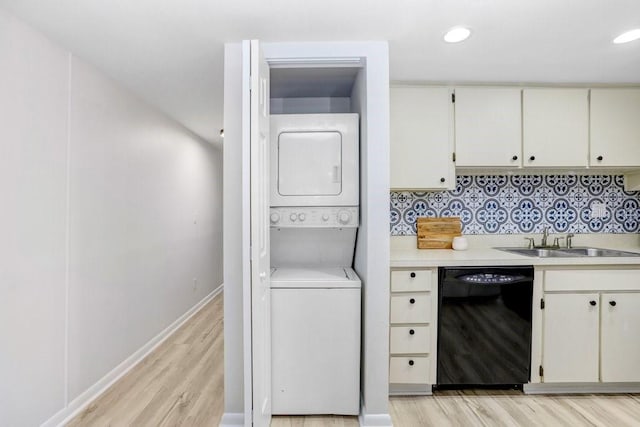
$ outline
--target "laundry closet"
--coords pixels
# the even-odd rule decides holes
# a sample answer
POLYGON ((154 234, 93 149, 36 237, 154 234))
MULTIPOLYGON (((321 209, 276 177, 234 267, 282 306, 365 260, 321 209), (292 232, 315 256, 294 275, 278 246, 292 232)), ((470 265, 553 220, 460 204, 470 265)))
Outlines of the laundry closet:
POLYGON ((361 425, 390 422, 387 405, 388 363, 388 288, 389 266, 388 155, 388 63, 386 43, 266 43, 246 42, 225 46, 225 139, 224 143, 225 197, 225 414, 220 425, 268 425, 271 415, 327 414, 359 415, 361 425), (237 391, 238 382, 244 385, 241 396, 237 391))

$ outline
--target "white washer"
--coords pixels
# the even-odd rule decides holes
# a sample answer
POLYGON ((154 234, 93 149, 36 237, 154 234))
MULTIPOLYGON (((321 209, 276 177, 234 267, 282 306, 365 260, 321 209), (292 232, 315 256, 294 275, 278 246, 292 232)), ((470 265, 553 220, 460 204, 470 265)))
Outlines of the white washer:
POLYGON ((351 267, 315 268, 275 268, 271 275, 272 335, 272 414, 324 414, 355 415, 359 414, 360 382, 360 331, 361 281, 351 267))

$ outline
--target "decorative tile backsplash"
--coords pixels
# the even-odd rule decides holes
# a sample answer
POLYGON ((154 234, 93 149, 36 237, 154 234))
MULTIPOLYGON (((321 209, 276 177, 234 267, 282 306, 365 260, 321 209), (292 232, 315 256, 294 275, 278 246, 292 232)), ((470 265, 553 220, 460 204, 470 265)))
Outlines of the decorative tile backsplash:
POLYGON ((596 233, 640 233, 640 191, 626 192, 623 188, 623 177, 608 175, 493 175, 489 176, 458 176, 455 190, 427 192, 391 192, 391 235, 416 235, 416 217, 455 216, 461 217, 464 234, 490 234, 541 233, 544 227, 548 227, 552 233, 596 233))

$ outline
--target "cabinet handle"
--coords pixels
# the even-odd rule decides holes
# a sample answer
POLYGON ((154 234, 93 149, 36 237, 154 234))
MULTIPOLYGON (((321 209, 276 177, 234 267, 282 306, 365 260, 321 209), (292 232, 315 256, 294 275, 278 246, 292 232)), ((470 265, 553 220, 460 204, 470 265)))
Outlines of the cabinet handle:
POLYGON ((595 306, 596 305, 596 301, 594 300, 592 300, 589 302, 591 306, 595 306))
POLYGON ((516 155, 515 154, 512 158, 513 162, 514 161, 518 160, 518 156, 516 155))
POLYGON ((530 156, 529 160, 532 161, 536 160, 535 159, 535 156, 531 155, 533 156, 530 156))
POLYGON ((416 273, 415 272, 411 272, 410 275, 411 278, 415 278, 416 277, 416 273))
POLYGON ((609 303, 611 306, 615 306, 617 305, 616 301, 609 301, 609 303))
POLYGON ((602 155, 598 155, 600 156, 596 156, 598 157, 596 158, 598 161, 602 161, 603 160, 603 156, 602 155))
POLYGON ((409 300, 410 304, 414 304, 415 302, 415 300, 416 299, 412 298, 409 300))
POLYGON ((415 333, 414 329, 410 329, 409 332, 410 335, 414 335, 415 333))
POLYGON ((445 182, 445 178, 443 176, 441 179, 440 177, 440 182, 443 183, 445 182))
POLYGON ((414 365, 414 361, 413 360, 409 360, 408 364, 410 365, 408 366, 413 366, 414 365))

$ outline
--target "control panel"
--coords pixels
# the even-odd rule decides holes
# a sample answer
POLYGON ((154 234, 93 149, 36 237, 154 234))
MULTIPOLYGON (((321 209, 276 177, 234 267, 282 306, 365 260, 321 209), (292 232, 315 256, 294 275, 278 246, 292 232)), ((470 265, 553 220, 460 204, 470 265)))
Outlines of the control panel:
POLYGON ((270 210, 270 221, 271 227, 297 227, 320 228, 329 227, 333 228, 348 227, 357 227, 359 223, 359 211, 358 207, 272 207, 270 210))

